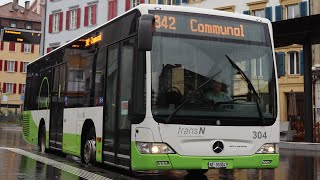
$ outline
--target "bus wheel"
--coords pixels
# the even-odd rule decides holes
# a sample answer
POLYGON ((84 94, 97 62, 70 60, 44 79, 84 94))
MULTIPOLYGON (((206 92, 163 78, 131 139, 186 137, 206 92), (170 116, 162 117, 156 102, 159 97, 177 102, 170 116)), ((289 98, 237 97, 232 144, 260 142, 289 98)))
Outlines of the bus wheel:
POLYGON ((188 173, 192 175, 199 175, 204 174, 209 170, 207 169, 203 169, 199 170, 187 170, 188 173))
POLYGON ((38 148, 39 152, 44 153, 45 151, 46 135, 45 127, 46 126, 42 125, 39 130, 39 135, 38 144, 38 148))
POLYGON ((95 139, 96 139, 94 127, 89 130, 89 132, 86 137, 83 148, 83 152, 82 161, 83 162, 87 164, 93 164, 95 163, 96 155, 96 146, 95 139))

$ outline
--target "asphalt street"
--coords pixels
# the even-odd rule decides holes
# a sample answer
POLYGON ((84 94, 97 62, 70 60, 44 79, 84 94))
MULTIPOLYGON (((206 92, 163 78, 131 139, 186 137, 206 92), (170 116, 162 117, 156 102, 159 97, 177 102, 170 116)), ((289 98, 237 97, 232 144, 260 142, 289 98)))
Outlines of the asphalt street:
POLYGON ((70 180, 77 179, 119 179, 123 180, 130 179, 194 179, 198 180, 205 179, 274 179, 284 180, 320 179, 320 151, 316 151, 280 149, 280 163, 279 167, 275 169, 265 170, 248 169, 240 170, 213 169, 208 171, 205 175, 196 177, 188 175, 186 171, 166 171, 162 172, 156 171, 133 174, 125 170, 113 167, 101 165, 95 166, 89 166, 81 163, 79 159, 71 156, 63 157, 64 156, 49 153, 43 154, 37 152, 35 147, 26 143, 22 138, 21 131, 21 127, 16 125, 0 123, 0 176, 2 180, 10 179, 66 179, 70 180))

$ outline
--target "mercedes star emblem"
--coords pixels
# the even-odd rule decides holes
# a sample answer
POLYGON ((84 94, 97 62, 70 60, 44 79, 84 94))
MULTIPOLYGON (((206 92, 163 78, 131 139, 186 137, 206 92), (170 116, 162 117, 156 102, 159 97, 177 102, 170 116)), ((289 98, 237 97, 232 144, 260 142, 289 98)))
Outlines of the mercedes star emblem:
POLYGON ((219 153, 223 151, 222 150, 224 149, 224 146, 222 142, 220 141, 216 141, 213 145, 213 150, 215 153, 219 153))

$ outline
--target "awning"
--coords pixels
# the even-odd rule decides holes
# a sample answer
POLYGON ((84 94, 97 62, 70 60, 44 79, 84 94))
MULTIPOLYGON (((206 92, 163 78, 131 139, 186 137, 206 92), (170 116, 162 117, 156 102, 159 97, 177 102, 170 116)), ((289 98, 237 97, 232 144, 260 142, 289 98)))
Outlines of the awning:
POLYGON ((308 39, 306 36, 307 35, 312 38, 309 38, 311 44, 320 44, 320 14, 309 16, 308 16, 297 18, 286 20, 274 22, 272 24, 273 28, 274 42, 275 47, 282 47, 294 44, 301 44, 301 45, 305 44, 308 39))

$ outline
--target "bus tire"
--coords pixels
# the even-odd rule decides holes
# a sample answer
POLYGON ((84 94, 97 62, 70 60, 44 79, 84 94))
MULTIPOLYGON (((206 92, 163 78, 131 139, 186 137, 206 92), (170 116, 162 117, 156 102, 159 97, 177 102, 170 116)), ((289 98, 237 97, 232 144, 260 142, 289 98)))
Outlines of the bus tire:
POLYGON ((96 143, 95 141, 96 137, 95 130, 94 128, 90 128, 83 144, 82 155, 81 159, 83 163, 85 163, 89 165, 94 164, 95 164, 96 158, 96 143))
POLYGON ((197 170, 187 170, 188 173, 192 175, 200 175, 204 174, 208 172, 208 169, 201 169, 197 170))
POLYGON ((42 153, 45 153, 46 151, 46 146, 45 148, 46 140, 46 135, 45 126, 43 125, 41 125, 39 130, 38 141, 38 151, 42 153))

